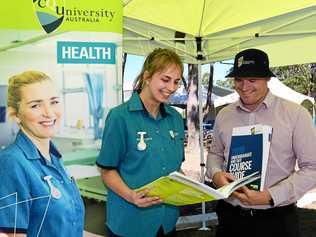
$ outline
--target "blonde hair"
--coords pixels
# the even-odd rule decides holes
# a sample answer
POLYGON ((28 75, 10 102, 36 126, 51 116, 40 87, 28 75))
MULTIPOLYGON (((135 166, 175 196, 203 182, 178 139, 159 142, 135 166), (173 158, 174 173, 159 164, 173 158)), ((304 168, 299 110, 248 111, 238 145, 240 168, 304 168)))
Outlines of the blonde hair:
POLYGON ((18 111, 20 100, 21 102, 21 88, 28 85, 52 79, 44 73, 39 71, 26 71, 19 74, 13 76, 9 78, 8 86, 7 107, 11 107, 17 111, 18 111))
POLYGON ((173 51, 169 49, 157 48, 147 56, 142 69, 140 73, 137 77, 135 81, 134 80, 133 90, 138 92, 139 94, 143 88, 145 83, 144 78, 144 74, 146 71, 149 75, 150 78, 154 73, 164 70, 168 65, 174 64, 179 68, 181 73, 181 77, 182 77, 183 71, 183 64, 179 56, 173 51))

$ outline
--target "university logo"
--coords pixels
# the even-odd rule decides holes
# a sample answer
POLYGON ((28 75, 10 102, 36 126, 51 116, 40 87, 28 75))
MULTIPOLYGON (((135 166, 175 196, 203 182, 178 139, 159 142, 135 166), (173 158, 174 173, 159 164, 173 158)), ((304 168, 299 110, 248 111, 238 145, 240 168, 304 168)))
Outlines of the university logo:
POLYGON ((35 12, 39 21, 46 33, 50 33, 56 30, 62 23, 64 19, 64 0, 33 0, 33 5, 35 9, 35 12))
POLYGON ((237 63, 237 66, 238 68, 242 66, 244 59, 242 55, 239 59, 238 57, 237 63))
POLYGON ((241 58, 238 58, 237 62, 237 66, 238 68, 242 66, 243 65, 255 64, 255 61, 253 60, 245 60, 243 56, 239 57, 241 58))

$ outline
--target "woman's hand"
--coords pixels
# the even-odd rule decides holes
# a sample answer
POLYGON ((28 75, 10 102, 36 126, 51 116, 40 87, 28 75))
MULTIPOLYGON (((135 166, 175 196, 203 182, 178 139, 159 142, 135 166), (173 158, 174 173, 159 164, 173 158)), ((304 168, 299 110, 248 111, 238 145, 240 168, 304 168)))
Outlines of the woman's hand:
POLYGON ((107 187, 111 189, 116 193, 127 201, 137 206, 138 207, 148 207, 154 205, 161 204, 162 200, 158 197, 150 197, 146 196, 149 191, 150 190, 145 190, 137 192, 136 191, 129 188, 122 179, 116 170, 110 170, 102 169, 101 171, 101 175, 103 180, 107 187))
POLYGON ((149 191, 148 189, 146 190, 145 190, 137 192, 133 190, 131 190, 131 197, 129 201, 138 207, 147 207, 160 204, 163 202, 159 197, 150 197, 146 196, 149 191))

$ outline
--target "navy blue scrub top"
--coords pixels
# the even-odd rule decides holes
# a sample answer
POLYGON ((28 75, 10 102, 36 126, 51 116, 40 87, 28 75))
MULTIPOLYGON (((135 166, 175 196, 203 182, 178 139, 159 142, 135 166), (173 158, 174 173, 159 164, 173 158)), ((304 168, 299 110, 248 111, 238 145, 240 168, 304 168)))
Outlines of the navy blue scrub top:
POLYGON ((29 138, 20 130, 14 143, 0 153, 0 232, 11 233, 26 233, 28 237, 38 236, 45 237, 58 237, 62 236, 73 237, 79 237, 83 236, 84 220, 84 206, 78 189, 74 181, 69 177, 64 168, 60 154, 52 143, 50 143, 50 150, 51 162, 47 160, 43 157, 29 138), (51 181, 52 185, 60 191, 61 195, 59 199, 54 198, 51 194, 48 183, 43 178, 47 176, 52 176, 51 181))
MULTIPOLYGON (((138 188, 160 177, 179 170, 184 157, 184 131, 183 120, 180 114, 173 108, 165 104, 161 104, 160 113, 156 119, 149 114, 144 107, 138 94, 133 92, 131 99, 127 102, 111 110, 106 120, 102 143, 102 148, 97 160, 97 165, 103 168, 108 169, 115 168, 118 172, 125 183, 132 189, 138 188), (142 150, 136 149, 140 139, 138 132, 146 132, 144 138, 146 145, 146 149, 142 150)), ((178 208, 174 206, 161 204, 146 208, 140 208, 128 202, 112 191, 108 189, 107 209, 107 225, 111 231, 120 236, 133 237, 154 237, 161 225, 165 232, 170 232, 175 226, 178 216, 178 208)))

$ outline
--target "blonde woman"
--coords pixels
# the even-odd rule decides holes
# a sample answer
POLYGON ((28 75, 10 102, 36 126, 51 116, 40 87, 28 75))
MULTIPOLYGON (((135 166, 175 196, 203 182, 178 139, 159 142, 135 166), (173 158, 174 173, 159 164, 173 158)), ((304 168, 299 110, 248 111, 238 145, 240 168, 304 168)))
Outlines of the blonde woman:
POLYGON ((109 190, 107 204, 107 225, 109 237, 125 236, 130 237, 140 237, 173 236, 178 215, 178 210, 175 206, 164 205, 159 197, 148 197, 145 192, 136 193, 134 189, 172 172, 179 170, 184 157, 183 139, 184 135, 183 121, 181 116, 176 110, 165 104, 169 98, 178 88, 181 81, 183 66, 179 56, 175 53, 167 49, 156 49, 147 56, 142 70, 136 81, 133 95, 129 101, 111 110, 106 120, 101 151, 96 164, 102 168, 102 177, 109 190))
POLYGON ((61 115, 60 98, 52 81, 46 74, 36 71, 27 71, 10 78, 8 88, 8 112, 10 117, 16 121, 20 128, 16 141, 0 153, 0 230, 1 236, 58 237, 62 236, 73 237, 80 237, 83 233, 84 209, 83 203, 75 183, 66 173, 62 163, 62 156, 51 141, 60 123, 61 115))

